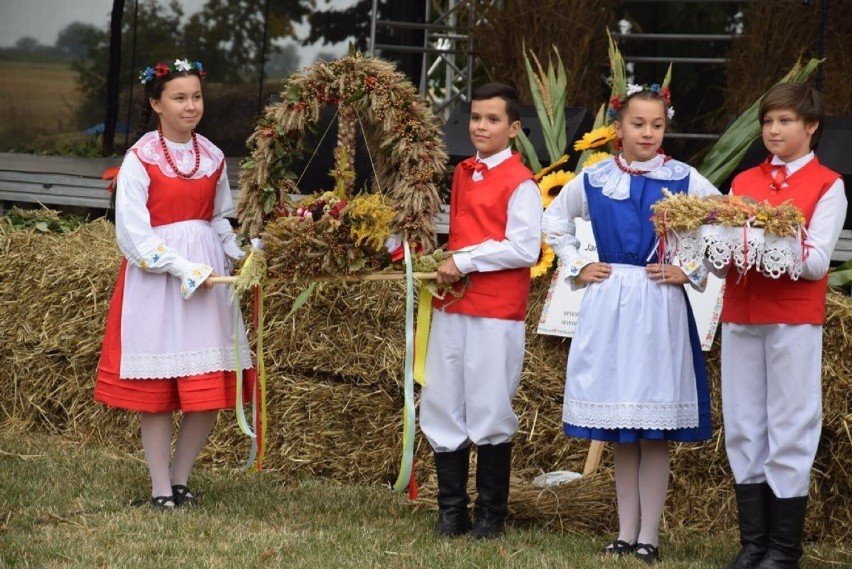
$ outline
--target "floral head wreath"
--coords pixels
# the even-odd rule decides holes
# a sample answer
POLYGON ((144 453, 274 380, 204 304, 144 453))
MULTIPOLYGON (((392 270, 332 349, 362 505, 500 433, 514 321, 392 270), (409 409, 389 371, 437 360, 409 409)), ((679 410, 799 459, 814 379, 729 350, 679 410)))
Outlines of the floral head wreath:
POLYGON ((628 84, 624 94, 620 96, 615 96, 611 98, 607 112, 610 119, 615 121, 618 110, 622 108, 629 98, 638 93, 645 91, 657 94, 665 103, 667 118, 672 119, 675 113, 674 109, 671 103, 671 93, 669 87, 661 87, 659 84, 655 83, 650 85, 646 84, 628 84))
POLYGON ((197 71, 200 77, 204 77, 206 73, 201 62, 197 61, 191 62, 187 59, 176 59, 172 65, 161 62, 152 67, 147 67, 139 73, 140 83, 145 84, 154 79, 166 76, 174 72, 186 72, 197 71))

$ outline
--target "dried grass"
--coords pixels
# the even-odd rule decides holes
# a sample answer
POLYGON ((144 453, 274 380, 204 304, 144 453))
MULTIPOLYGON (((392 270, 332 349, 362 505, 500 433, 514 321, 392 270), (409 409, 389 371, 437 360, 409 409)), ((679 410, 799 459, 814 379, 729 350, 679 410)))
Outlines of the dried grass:
MULTIPOLYGON (((727 112, 746 109, 786 72, 801 54, 803 60, 817 56, 820 3, 805 5, 800 0, 785 0, 772 2, 749 2, 745 8, 745 34, 735 41, 728 55, 726 101, 723 107, 727 112)), ((852 86, 848 79, 852 70, 852 2, 831 2, 829 8, 829 17, 827 22, 823 90, 827 115, 841 116, 852 114, 852 86)), ((725 128, 730 116, 720 116, 718 127, 725 128)))
MULTIPOLYGON (((312 298, 293 316, 286 318, 294 300, 306 285, 272 281, 267 285, 265 333, 269 391, 268 453, 265 466, 286 476, 308 474, 355 482, 391 482, 396 476, 400 450, 402 394, 400 384, 403 355, 403 286, 401 282, 319 283, 312 298)), ((123 448, 139 448, 138 427, 133 416, 93 403, 92 389, 107 308, 120 259, 111 224, 98 220, 67 235, 46 235, 22 231, 0 233, 0 326, 5 332, 0 345, 0 430, 41 430, 92 443, 123 448)), ((548 283, 541 278, 534 282, 528 320, 527 362, 515 405, 520 418, 513 459, 514 473, 510 507, 514 516, 570 532, 609 532, 616 526, 611 455, 607 449, 596 475, 544 491, 529 483, 539 473, 557 470, 582 471, 588 443, 561 435, 561 405, 568 341, 534 333, 548 283)), ((849 357, 852 299, 830 293, 824 339, 824 427, 813 473, 807 531, 809 539, 841 544, 850 541, 852 470, 849 397, 852 362, 849 357)), ((678 445, 673 450, 671 490, 665 514, 666 531, 721 531, 735 527, 735 506, 723 440, 719 402, 719 341, 707 355, 714 406, 715 438, 702 445, 678 445)), ((243 465, 249 442, 236 428, 232 413, 225 413, 201 460, 230 467, 243 465)), ((416 459, 421 503, 434 503, 434 467, 428 444, 418 436, 416 459)))
POLYGON ((507 0, 503 3, 477 8, 477 25, 471 28, 476 53, 482 62, 490 79, 509 83, 515 86, 524 102, 531 104, 532 100, 524 62, 518 55, 528 49, 545 63, 555 45, 569 74, 565 100, 569 106, 574 105, 596 110, 601 103, 602 76, 607 74, 608 69, 606 28, 614 21, 614 2, 606 2, 583 0, 507 0))

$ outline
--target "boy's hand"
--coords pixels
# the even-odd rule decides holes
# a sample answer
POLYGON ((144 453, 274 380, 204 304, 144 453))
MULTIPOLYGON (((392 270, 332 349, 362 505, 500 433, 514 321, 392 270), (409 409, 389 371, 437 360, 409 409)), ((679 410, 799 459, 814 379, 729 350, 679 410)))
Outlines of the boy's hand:
POLYGON ((581 283, 586 284, 596 282, 601 282, 607 279, 610 275, 612 270, 610 264, 602 262, 594 262, 584 266, 575 279, 581 283))
POLYGON ((440 284, 452 284, 460 280, 464 276, 457 267, 452 257, 449 257, 441 263, 437 270, 437 282, 440 284))
POLYGON ((651 280, 659 284, 666 284, 679 285, 688 283, 689 279, 682 269, 675 265, 654 263, 646 265, 646 272, 651 280))

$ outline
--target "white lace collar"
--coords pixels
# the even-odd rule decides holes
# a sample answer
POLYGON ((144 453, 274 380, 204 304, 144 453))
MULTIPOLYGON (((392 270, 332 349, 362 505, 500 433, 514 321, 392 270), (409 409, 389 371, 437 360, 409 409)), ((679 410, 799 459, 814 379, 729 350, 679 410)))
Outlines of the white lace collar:
MULTIPOLYGON (((615 162, 614 156, 591 166, 585 170, 587 174, 589 182, 592 186, 601 188, 604 195, 614 200, 626 200, 630 194, 630 181, 631 175, 621 170, 615 162)), ((626 165, 633 169, 648 171, 643 176, 657 180, 681 180, 689 175, 691 168, 686 164, 673 159, 666 161, 664 155, 660 154, 647 161, 635 161, 626 165)), ((623 163, 627 162, 622 158, 623 163)))
MULTIPOLYGON (((151 131, 142 136, 132 147, 141 161, 148 164, 156 165, 165 176, 174 178, 178 176, 168 164, 160 144, 157 131, 151 131)), ((224 157, 222 151, 206 138, 198 134, 197 137, 201 157, 199 169, 191 179, 196 179, 213 175, 219 167, 224 157)), ((192 141, 184 143, 178 143, 165 139, 170 154, 178 169, 184 172, 189 172, 194 168, 195 158, 192 141)))

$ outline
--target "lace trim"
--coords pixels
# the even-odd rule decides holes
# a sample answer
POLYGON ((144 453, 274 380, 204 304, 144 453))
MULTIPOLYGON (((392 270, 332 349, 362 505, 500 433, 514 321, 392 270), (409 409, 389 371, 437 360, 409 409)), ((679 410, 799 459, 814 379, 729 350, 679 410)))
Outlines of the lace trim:
POLYGON ((627 402, 611 403, 602 403, 574 400, 565 400, 563 421, 580 427, 611 429, 625 428, 656 429, 666 430, 698 427, 698 403, 631 403, 627 402))
POLYGON ((711 264, 719 270, 732 263, 741 274, 752 269, 756 270, 769 277, 776 279, 785 274, 794 280, 798 279, 803 269, 801 240, 798 236, 782 237, 765 233, 762 228, 740 227, 730 227, 714 225, 702 225, 697 230, 683 233, 668 232, 666 247, 669 256, 678 258, 683 263, 697 262, 706 257, 711 264))
MULTIPOLYGON (((140 355, 122 354, 120 379, 156 379, 181 377, 219 371, 235 371, 235 353, 233 347, 217 347, 198 351, 173 354, 150 354, 140 355)), ((247 345, 242 345, 240 349, 241 366, 245 369, 250 369, 252 365, 251 353, 247 345)))
MULTIPOLYGON (((142 136, 133 147, 138 158, 145 163, 156 165, 165 176, 176 178, 177 174, 167 161, 160 145, 159 139, 156 131, 151 131, 142 136)), ((197 179, 214 175, 225 156, 222 151, 202 135, 197 135, 201 157, 199 169, 191 179, 197 179)), ((166 140, 167 145, 177 167, 183 171, 188 172, 194 168, 195 158, 191 141, 184 144, 176 143, 166 140)))

